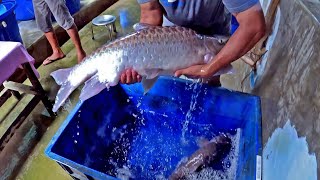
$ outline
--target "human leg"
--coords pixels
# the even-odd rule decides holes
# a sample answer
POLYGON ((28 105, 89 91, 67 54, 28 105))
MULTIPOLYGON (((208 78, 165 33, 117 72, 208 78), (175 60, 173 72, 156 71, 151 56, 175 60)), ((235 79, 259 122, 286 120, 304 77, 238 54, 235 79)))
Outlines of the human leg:
POLYGON ((54 61, 62 58, 65 56, 60 47, 58 43, 57 38, 53 30, 51 18, 51 14, 52 15, 47 3, 43 0, 33 0, 33 4, 35 13, 35 18, 39 29, 44 32, 45 35, 52 49, 52 55, 45 59, 43 63, 45 65, 46 65, 54 61))
POLYGON ((66 5, 64 0, 45 0, 47 3, 57 22, 60 26, 66 30, 71 39, 74 44, 77 51, 78 61, 79 63, 83 60, 86 55, 86 54, 82 47, 80 38, 78 32, 78 30, 74 22, 74 20, 69 11, 66 5))

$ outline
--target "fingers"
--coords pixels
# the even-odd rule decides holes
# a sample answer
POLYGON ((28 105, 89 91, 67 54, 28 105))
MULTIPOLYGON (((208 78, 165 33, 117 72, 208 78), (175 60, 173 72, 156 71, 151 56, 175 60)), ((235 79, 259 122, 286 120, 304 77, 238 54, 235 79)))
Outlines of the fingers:
POLYGON ((188 77, 189 75, 193 75, 192 69, 189 67, 190 68, 181 69, 176 71, 175 73, 175 77, 181 77, 179 76, 184 75, 188 77))
POLYGON ((175 77, 179 77, 184 74, 184 70, 177 70, 175 73, 175 77))
POLYGON ((120 78, 120 82, 124 84, 130 84, 138 82, 141 82, 142 78, 137 72, 131 69, 127 69, 126 71, 122 73, 120 78))
POLYGON ((138 82, 138 78, 137 77, 138 75, 136 71, 132 70, 131 72, 132 78, 132 82, 135 82, 133 83, 138 82))
POLYGON ((120 78, 120 82, 123 84, 126 83, 126 74, 124 73, 122 73, 120 78))
POLYGON ((132 75, 131 70, 126 70, 126 74, 125 72, 126 76, 126 82, 127 84, 131 84, 133 82, 133 78, 132 75))
POLYGON ((142 81, 142 77, 139 75, 137 75, 138 82, 141 82, 142 81))

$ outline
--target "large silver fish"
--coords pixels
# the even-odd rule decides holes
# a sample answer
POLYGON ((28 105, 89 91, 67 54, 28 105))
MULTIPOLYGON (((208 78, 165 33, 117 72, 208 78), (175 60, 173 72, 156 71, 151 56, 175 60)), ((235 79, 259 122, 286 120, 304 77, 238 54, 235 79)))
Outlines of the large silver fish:
POLYGON ((195 152, 187 159, 179 165, 169 178, 169 180, 179 180, 184 179, 189 175, 192 173, 198 172, 203 168, 207 167, 213 163, 219 162, 227 152, 229 152, 231 148, 231 139, 225 135, 222 134, 214 138, 208 142, 206 143, 199 149, 195 152))
MULTIPOLYGON (((173 75, 176 70, 192 66, 193 65, 206 63, 221 50, 224 44, 220 38, 203 36, 196 34, 194 30, 175 26, 171 27, 149 26, 140 24, 136 26, 136 32, 114 41, 103 46, 85 58, 83 62, 67 69, 61 69, 51 73, 57 84, 61 85, 57 95, 53 109, 55 113, 72 92, 85 81, 85 85, 81 91, 80 100, 81 102, 97 94, 107 87, 114 86, 118 84, 122 72, 127 68, 131 68, 138 72, 142 77, 142 82, 145 92, 149 90, 157 79, 158 75, 173 75)), ((219 71, 216 75, 221 74, 219 71)))

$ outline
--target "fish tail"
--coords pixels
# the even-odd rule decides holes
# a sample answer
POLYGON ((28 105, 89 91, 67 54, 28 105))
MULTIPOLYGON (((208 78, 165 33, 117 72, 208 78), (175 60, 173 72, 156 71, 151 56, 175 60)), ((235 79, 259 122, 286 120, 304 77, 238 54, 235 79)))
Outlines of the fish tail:
POLYGON ((58 85, 62 85, 66 80, 66 77, 68 77, 73 68, 74 67, 69 67, 71 68, 60 69, 55 71, 50 74, 54 79, 58 85))
POLYGON ((55 104, 54 105, 52 110, 54 111, 52 112, 56 112, 64 103, 70 94, 74 91, 75 87, 73 86, 68 82, 67 83, 63 83, 58 92, 56 96, 55 104))
POLYGON ((69 81, 67 81, 68 75, 69 77, 71 70, 72 72, 73 67, 69 68, 63 69, 60 69, 55 71, 50 74, 54 79, 58 85, 62 85, 61 86, 56 96, 55 103, 52 110, 55 112, 59 109, 59 107, 63 105, 63 104, 71 93, 72 93, 75 88, 75 87, 71 85, 69 81))

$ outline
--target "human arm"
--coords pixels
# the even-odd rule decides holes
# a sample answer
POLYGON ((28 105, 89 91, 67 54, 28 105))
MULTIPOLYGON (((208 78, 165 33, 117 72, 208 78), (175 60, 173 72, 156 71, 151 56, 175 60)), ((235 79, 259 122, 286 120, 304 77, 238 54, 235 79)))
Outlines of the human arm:
POLYGON ((263 13, 259 3, 244 11, 237 13, 233 13, 239 23, 239 26, 235 33, 231 36, 229 40, 226 44, 221 50, 208 64, 198 65, 192 66, 188 68, 176 71, 175 76, 185 75, 189 77, 196 78, 209 78, 211 77, 222 68, 228 65, 232 62, 238 59, 248 52, 249 50, 253 48, 256 43, 264 36, 265 32, 265 22, 263 13))
MULTIPOLYGON (((158 26, 162 25, 162 20, 163 14, 160 3, 156 0, 152 0, 150 1, 145 3, 141 3, 140 6, 141 10, 140 19, 140 23, 144 23, 152 25, 158 26)), ((141 76, 135 71, 131 69, 127 69, 126 71, 122 73, 120 80, 121 83, 131 84, 133 83, 140 82, 141 80, 141 76)), ((139 1, 143 1, 145 0, 141 0, 139 1)))

